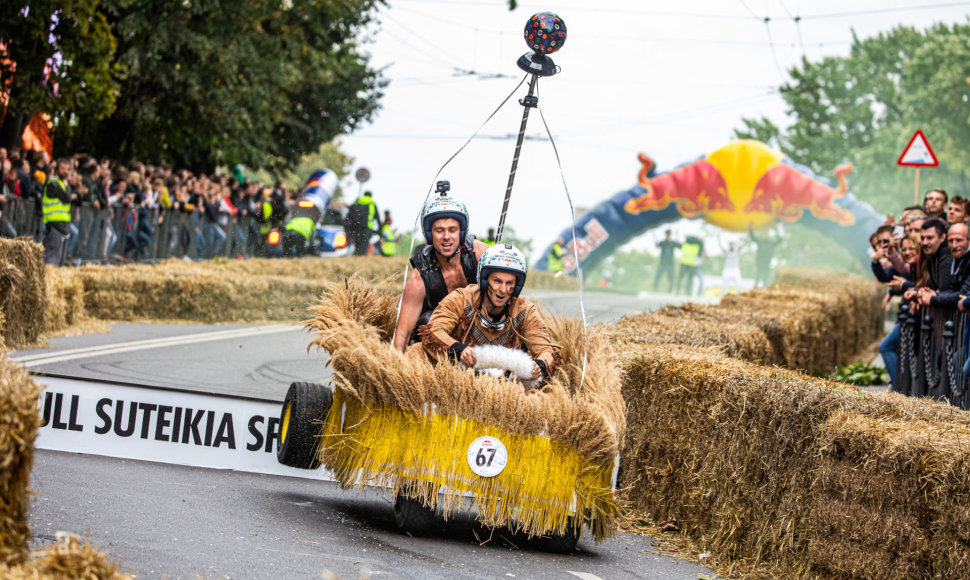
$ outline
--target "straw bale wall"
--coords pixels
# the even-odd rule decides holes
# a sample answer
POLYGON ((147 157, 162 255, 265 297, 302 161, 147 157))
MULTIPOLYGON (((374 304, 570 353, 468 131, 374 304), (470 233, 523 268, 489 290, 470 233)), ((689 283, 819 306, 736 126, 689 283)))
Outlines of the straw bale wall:
POLYGON ((6 239, 0 237, 0 313, 3 317, 3 322, 0 326, 0 335, 7 347, 14 348, 34 342, 44 328, 45 317, 37 315, 46 311, 45 268, 43 261, 43 247, 27 238, 6 239))
POLYGON ((819 371, 830 372, 837 365, 851 363, 851 357, 882 336, 884 315, 880 305, 884 290, 879 284, 843 274, 838 288, 826 290, 779 285, 724 297, 717 305, 700 305, 692 303, 664 307, 655 312, 624 317, 606 331, 616 346, 644 344, 675 344, 712 349, 730 357, 750 362, 812 372, 819 371))
POLYGON ((889 393, 872 393, 762 363, 769 362, 794 368, 826 368, 842 362, 881 334, 883 315, 870 283, 843 275, 827 287, 816 278, 803 274, 783 279, 806 284, 804 288, 778 286, 724 299, 720 307, 688 306, 622 319, 609 336, 622 357, 624 398, 627 406, 627 430, 619 483, 633 513, 660 522, 674 520, 683 532, 696 538, 722 562, 736 567, 765 562, 780 567, 793 577, 881 578, 964 577, 970 566, 970 415, 948 404, 889 393), (725 326, 743 334, 725 339, 725 326), (664 324, 674 329, 663 336, 664 324))
POLYGON ((28 371, 14 364, 6 355, 0 354, 0 564, 17 565, 26 559, 29 534, 27 515, 29 504, 28 482, 33 459, 34 442, 40 422, 38 407, 39 387, 31 380, 28 371))

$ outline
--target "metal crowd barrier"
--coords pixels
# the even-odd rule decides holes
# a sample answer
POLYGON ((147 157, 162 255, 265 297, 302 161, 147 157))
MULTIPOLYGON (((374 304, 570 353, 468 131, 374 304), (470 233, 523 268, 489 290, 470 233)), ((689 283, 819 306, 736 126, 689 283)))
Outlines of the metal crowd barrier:
MULTIPOLYGON (((72 208, 72 240, 69 244, 69 262, 145 261, 156 262, 168 258, 206 259, 216 257, 234 258, 238 256, 252 257, 260 253, 262 245, 258 221, 255 216, 230 216, 226 226, 207 222, 201 213, 174 211, 161 207, 151 209, 114 206, 110 209, 83 206, 72 208), (221 244, 217 243, 221 236, 212 229, 218 227, 225 237, 221 244)), ((29 236, 39 243, 44 239, 38 200, 16 198, 8 204, 10 221, 18 236, 29 236)))
POLYGON ((963 409, 970 409, 970 397, 968 393, 968 377, 963 368, 968 356, 968 330, 970 326, 967 315, 957 310, 932 307, 914 310, 904 303, 899 310, 900 338, 897 381, 894 390, 904 395, 933 398, 939 400, 945 400, 963 409))

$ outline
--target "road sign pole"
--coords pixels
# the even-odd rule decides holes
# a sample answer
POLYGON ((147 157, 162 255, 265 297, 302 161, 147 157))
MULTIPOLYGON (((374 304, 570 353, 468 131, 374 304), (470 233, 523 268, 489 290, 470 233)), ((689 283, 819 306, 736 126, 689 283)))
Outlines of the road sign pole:
POLYGON ((914 205, 919 205, 919 191, 920 171, 920 167, 916 167, 915 178, 914 202, 914 205))

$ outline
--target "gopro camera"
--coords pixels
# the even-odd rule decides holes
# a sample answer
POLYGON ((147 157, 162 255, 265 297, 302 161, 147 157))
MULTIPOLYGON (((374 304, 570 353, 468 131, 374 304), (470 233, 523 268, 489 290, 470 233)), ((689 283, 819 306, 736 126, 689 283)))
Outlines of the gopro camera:
POLYGON ((436 188, 435 192, 445 196, 450 189, 450 182, 446 180, 436 182, 436 188))

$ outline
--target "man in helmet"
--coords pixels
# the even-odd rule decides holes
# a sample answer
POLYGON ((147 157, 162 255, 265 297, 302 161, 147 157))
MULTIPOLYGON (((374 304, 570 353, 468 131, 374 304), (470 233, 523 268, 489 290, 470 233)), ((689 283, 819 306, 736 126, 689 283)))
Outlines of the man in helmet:
POLYGON ((527 266, 523 253, 510 244, 497 244, 484 251, 478 267, 478 283, 456 290, 443 299, 427 324, 419 327, 423 349, 435 359, 445 355, 470 367, 476 363, 474 350, 468 347, 480 345, 496 345, 527 351, 533 359, 532 378, 545 380, 554 374, 560 362, 559 346, 552 343, 546 326, 536 307, 527 300, 519 297, 526 278, 527 266))
POLYGON ((469 235, 469 217, 464 204, 446 195, 448 188, 447 182, 439 182, 438 191, 441 195, 431 200, 426 206, 422 214, 422 229, 427 244, 410 259, 414 270, 409 277, 404 289, 399 317, 394 339, 394 347, 403 352, 413 337, 413 332, 420 319, 426 322, 437 305, 450 292, 476 282, 478 261, 487 246, 469 235))

